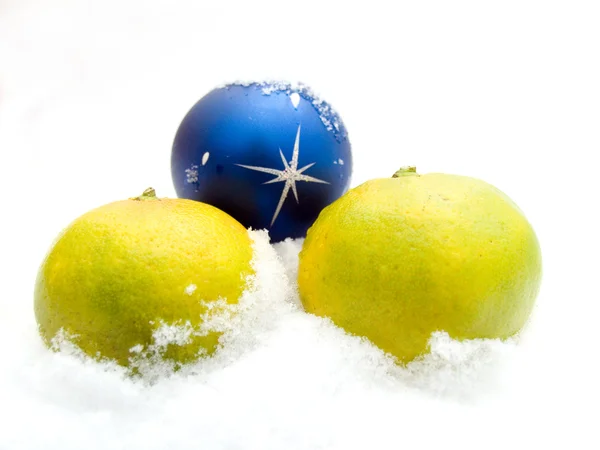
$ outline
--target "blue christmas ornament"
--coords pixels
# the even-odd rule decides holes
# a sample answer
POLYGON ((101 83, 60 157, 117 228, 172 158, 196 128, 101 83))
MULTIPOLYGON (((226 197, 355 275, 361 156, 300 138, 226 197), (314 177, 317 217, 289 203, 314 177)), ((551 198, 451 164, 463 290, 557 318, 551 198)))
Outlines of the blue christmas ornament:
POLYGON ((303 237, 322 209, 340 197, 349 187, 352 168, 351 147, 345 127, 336 112, 326 103, 318 99, 306 86, 264 82, 248 84, 232 84, 212 91, 198 101, 183 119, 174 140, 171 163, 172 177, 178 197, 209 203, 230 214, 245 226, 255 229, 268 229, 272 241, 303 237))

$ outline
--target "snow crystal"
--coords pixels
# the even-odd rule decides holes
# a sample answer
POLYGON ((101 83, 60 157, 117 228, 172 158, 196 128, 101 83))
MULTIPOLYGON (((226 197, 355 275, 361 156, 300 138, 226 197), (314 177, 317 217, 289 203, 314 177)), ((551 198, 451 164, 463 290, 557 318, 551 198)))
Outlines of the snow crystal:
POLYGON ((64 328, 60 328, 56 334, 51 340, 50 344, 50 348, 55 351, 63 351, 70 354, 83 355, 83 352, 74 344, 79 336, 79 335, 67 332, 64 328))
POLYGON ((165 348, 171 344, 182 346, 188 344, 191 340, 191 338, 195 330, 189 321, 181 323, 167 323, 161 320, 158 327, 152 334, 152 344, 158 348, 165 348))
POLYGON ((184 291, 186 294, 191 296, 195 291, 196 291, 197 287, 195 284, 191 284, 187 286, 184 291))
POLYGON ((137 344, 129 349, 129 352, 135 354, 141 353, 144 349, 144 346, 141 344, 137 344))
POLYGON ((187 183, 196 183, 198 180, 198 166, 196 165, 192 165, 191 167, 185 170, 187 183))

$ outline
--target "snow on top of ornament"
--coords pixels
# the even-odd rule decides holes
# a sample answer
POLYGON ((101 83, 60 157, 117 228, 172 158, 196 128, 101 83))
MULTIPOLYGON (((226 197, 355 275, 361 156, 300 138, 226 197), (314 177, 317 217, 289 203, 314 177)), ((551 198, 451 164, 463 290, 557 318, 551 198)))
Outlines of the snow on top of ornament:
POLYGON ((294 82, 275 80, 266 80, 264 81, 237 81, 218 86, 216 88, 227 88, 234 86, 250 87, 255 86, 260 89, 264 95, 271 95, 275 93, 284 93, 290 96, 290 100, 296 110, 301 98, 311 103, 318 113, 321 120, 327 130, 334 133, 338 137, 347 138, 347 132, 343 126, 343 123, 338 113, 330 104, 319 97, 312 88, 301 82, 294 82))

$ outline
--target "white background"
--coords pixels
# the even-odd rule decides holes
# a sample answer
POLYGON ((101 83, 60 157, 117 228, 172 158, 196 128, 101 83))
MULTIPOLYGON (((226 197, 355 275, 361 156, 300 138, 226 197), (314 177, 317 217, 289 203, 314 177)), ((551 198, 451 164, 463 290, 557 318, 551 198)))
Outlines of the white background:
MULTIPOLYGON (((600 17, 597 2, 572 1, 334 2, 141 1, 0 0, 0 323, 4 357, 0 355, 0 394, 12 393, 9 401, 0 399, 0 416, 12 418, 0 428, 0 449, 29 448, 178 448, 427 448, 438 445, 461 448, 536 448, 554 443, 565 448, 597 448, 598 358, 599 195, 597 157, 600 144, 600 17), (419 172, 445 172, 480 177, 505 191, 523 209, 538 233, 544 256, 544 282, 529 334, 487 382, 457 399, 451 392, 457 375, 439 375, 435 389, 411 388, 408 393, 373 375, 366 384, 354 385, 352 368, 364 368, 365 360, 338 361, 311 379, 311 348, 318 353, 323 343, 306 345, 302 367, 292 354, 295 346, 272 353, 263 349, 262 369, 254 368, 256 398, 244 397, 244 369, 231 372, 228 386, 235 395, 213 390, 210 399, 190 380, 187 395, 181 384, 150 392, 141 389, 123 401, 131 386, 102 370, 71 361, 47 359, 37 339, 32 310, 32 291, 37 268, 55 235, 74 218, 97 205, 137 195, 150 185, 162 196, 175 196, 170 177, 170 148, 177 126, 189 108, 214 86, 228 81, 266 79, 303 80, 339 111, 348 129, 354 152, 354 186, 369 178, 389 176, 402 165, 417 165, 419 172), (164 402, 178 396, 192 398, 194 407, 174 400, 169 411, 164 402), (284 377, 290 390, 272 391, 272 381, 284 377), (107 401, 103 408, 94 403, 94 392, 107 401), (81 383, 74 394, 69 372, 81 383), (324 388, 331 384, 341 386, 336 395, 324 388), (150 419, 135 408, 157 413, 150 419)), ((330 337, 332 356, 344 338, 330 337)), ((210 372, 216 380, 226 376, 226 368, 210 372)), ((210 380, 197 383, 214 388, 210 380)))

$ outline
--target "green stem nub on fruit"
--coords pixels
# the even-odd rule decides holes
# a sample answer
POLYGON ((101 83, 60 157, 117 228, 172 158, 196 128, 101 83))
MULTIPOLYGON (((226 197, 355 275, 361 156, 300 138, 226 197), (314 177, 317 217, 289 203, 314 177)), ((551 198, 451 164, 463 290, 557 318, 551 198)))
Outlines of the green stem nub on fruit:
POLYGON ((392 178, 397 178, 405 176, 418 176, 415 166, 403 166, 405 167, 401 167, 398 171, 393 174, 392 178))
POLYGON ((155 200, 157 199, 155 189, 151 187, 149 187, 143 192, 141 196, 134 198, 137 200, 155 200))

